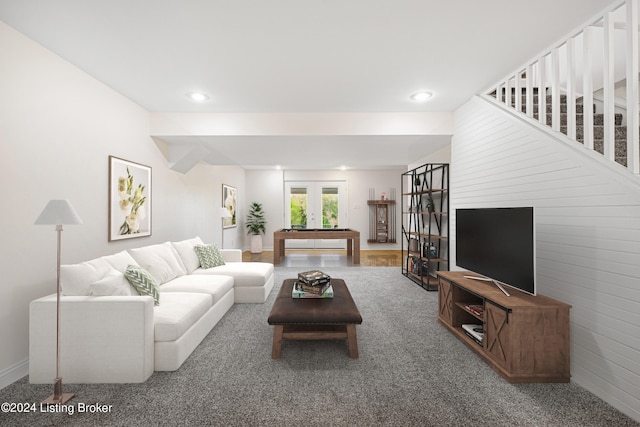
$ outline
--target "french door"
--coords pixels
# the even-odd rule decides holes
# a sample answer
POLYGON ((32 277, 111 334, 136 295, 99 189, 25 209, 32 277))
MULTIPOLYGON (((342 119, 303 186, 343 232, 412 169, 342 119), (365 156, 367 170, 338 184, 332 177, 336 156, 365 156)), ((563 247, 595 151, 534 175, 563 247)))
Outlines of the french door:
MULTIPOLYGON (((285 186, 285 227, 297 229, 348 228, 347 208, 347 186, 345 181, 286 181, 285 186)), ((287 248, 346 248, 346 240, 326 239, 290 239, 285 242, 287 248)))

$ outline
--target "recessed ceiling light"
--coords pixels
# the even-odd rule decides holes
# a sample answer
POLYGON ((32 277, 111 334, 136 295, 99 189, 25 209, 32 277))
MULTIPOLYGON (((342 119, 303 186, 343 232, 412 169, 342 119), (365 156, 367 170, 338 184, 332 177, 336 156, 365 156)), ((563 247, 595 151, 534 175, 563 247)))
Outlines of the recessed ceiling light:
POLYGON ((424 102, 431 98, 432 97, 432 93, 430 92, 422 91, 420 92, 414 93, 414 94, 410 96, 410 99, 416 102, 424 102))
POLYGON ((207 94, 200 92, 190 92, 186 94, 188 98, 195 102, 204 102, 210 99, 210 98, 207 94))

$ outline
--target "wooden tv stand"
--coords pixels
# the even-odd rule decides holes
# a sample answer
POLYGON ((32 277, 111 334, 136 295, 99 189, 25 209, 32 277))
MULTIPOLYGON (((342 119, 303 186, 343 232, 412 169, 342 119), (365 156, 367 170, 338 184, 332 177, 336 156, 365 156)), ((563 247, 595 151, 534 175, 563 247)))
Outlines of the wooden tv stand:
POLYGON ((439 271, 438 321, 482 358, 496 371, 511 383, 531 383, 570 382, 570 337, 569 314, 571 306, 542 295, 533 296, 514 290, 507 296, 491 282, 483 282, 465 278, 465 275, 478 275, 468 272, 439 271), (462 324, 483 324, 484 336, 481 344, 465 333, 462 324), (464 306, 474 305, 483 307, 483 313, 474 313, 464 306))

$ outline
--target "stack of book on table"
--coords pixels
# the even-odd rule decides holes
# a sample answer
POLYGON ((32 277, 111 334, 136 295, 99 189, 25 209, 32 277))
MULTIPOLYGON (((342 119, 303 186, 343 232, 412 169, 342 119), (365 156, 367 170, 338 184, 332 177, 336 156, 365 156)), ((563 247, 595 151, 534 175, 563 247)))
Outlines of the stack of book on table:
POLYGON ((292 294, 292 298, 333 298, 333 289, 331 285, 331 281, 330 276, 318 270, 313 270, 311 271, 303 272, 298 274, 298 277, 293 287, 292 294))

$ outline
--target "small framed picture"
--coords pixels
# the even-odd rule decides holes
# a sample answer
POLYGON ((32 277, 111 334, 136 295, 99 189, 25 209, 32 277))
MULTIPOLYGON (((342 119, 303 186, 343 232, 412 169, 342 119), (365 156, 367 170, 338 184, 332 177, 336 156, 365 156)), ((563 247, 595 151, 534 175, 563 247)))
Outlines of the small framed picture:
POLYGON ((151 235, 152 199, 152 174, 151 167, 112 156, 109 157, 109 241, 114 241, 151 235))
POLYGON ((222 203, 224 208, 226 208, 231 216, 223 219, 223 228, 229 228, 237 226, 237 220, 236 216, 237 212, 237 188, 224 184, 222 186, 222 203))

